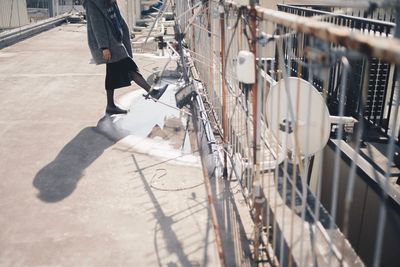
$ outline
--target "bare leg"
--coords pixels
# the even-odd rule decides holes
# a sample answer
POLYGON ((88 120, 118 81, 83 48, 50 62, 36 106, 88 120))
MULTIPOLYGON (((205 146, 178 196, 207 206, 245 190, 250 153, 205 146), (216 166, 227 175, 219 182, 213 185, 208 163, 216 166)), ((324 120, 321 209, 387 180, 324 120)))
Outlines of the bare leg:
POLYGON ((110 115, 117 114, 126 114, 127 112, 127 110, 122 109, 116 106, 114 102, 114 90, 106 90, 107 96, 107 102, 106 113, 110 115))

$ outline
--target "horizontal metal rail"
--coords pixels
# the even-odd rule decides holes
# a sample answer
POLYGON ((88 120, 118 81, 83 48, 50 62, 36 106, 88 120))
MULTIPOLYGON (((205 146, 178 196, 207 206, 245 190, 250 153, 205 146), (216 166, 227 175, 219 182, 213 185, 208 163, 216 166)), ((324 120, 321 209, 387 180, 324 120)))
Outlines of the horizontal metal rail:
MULTIPOLYGON (((272 10, 257 6, 256 8, 258 17, 280 25, 288 27, 295 31, 297 31, 311 35, 325 41, 344 46, 344 47, 364 53, 372 57, 376 57, 395 64, 400 64, 400 40, 394 39, 385 39, 378 37, 366 35, 361 32, 355 31, 346 27, 338 26, 334 27, 329 23, 315 20, 310 18, 302 17, 284 12, 272 10)), ((235 8, 240 8, 235 2, 225 1, 228 6, 235 8)))
MULTIPOLYGON (((374 19, 366 18, 361 18, 349 15, 343 14, 334 13, 321 10, 297 6, 293 6, 284 4, 278 4, 278 10, 286 12, 292 10, 296 12, 303 12, 305 17, 312 16, 324 16, 331 19, 336 17, 352 21, 365 23, 365 24, 374 26, 372 30, 376 28, 385 29, 394 29, 396 25, 395 23, 374 19)), ((350 27, 360 29, 356 23, 355 27, 350 27)), ((299 13, 295 15, 300 15, 299 13)))
MULTIPOLYGON (((358 8, 370 8, 372 4, 374 4, 378 7, 382 7, 386 8, 395 6, 398 4, 397 0, 376 0, 372 1, 368 0, 358 0, 354 1, 342 0, 320 0, 315 4, 313 5, 318 6, 324 6, 337 7, 358 8)), ((287 0, 289 1, 284 1, 289 4, 304 5, 310 5, 310 1, 308 0, 287 0)))

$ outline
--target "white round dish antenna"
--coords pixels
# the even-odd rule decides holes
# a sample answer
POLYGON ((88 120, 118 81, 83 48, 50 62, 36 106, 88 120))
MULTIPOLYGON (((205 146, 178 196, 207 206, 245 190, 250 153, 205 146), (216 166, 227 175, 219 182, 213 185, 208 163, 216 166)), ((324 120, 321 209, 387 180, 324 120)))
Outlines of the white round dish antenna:
POLYGON ((286 144, 289 150, 295 153, 296 142, 302 156, 310 156, 323 149, 329 140, 330 132, 330 118, 328 109, 323 98, 316 88, 308 82, 302 79, 294 77, 287 78, 288 85, 283 78, 271 88, 268 96, 266 110, 267 114, 268 126, 279 143, 283 146, 286 144), (291 102, 292 108, 288 107, 291 102))

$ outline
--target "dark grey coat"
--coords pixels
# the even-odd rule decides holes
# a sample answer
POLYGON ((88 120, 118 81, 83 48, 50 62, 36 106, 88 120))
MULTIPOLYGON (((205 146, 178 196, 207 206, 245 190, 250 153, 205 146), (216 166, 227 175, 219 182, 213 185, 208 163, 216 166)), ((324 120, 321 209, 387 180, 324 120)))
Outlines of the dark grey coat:
POLYGON ((105 4, 105 0, 83 0, 83 6, 86 11, 88 43, 91 53, 96 64, 112 63, 128 57, 132 57, 132 49, 131 47, 129 30, 127 25, 124 20, 122 24, 123 32, 123 37, 122 41, 118 41, 117 36, 114 30, 111 19, 108 16, 105 4), (102 57, 102 48, 106 48, 110 49, 111 55, 111 60, 106 62, 102 57))

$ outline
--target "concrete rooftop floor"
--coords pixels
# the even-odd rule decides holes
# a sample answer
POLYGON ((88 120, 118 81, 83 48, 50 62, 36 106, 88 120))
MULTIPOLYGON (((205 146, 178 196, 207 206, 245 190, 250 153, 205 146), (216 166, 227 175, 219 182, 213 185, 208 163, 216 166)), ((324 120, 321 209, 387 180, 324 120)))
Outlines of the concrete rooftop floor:
MULTIPOLYGON (((214 233, 212 228, 198 153, 182 154, 179 146, 183 139, 184 118, 180 117, 179 112, 142 98, 144 92, 135 85, 117 91, 117 101, 131 110, 127 116, 109 118, 104 116, 105 100, 104 83, 105 67, 89 64, 90 58, 86 37, 86 25, 61 25, 0 51, 0 137, 0 266, 218 266, 214 233)), ((135 59, 145 77, 162 68, 167 59, 136 55, 135 59)), ((174 102, 173 84, 161 99, 169 104, 174 102)), ((192 139, 192 146, 186 145, 186 152, 195 150, 192 139)))

